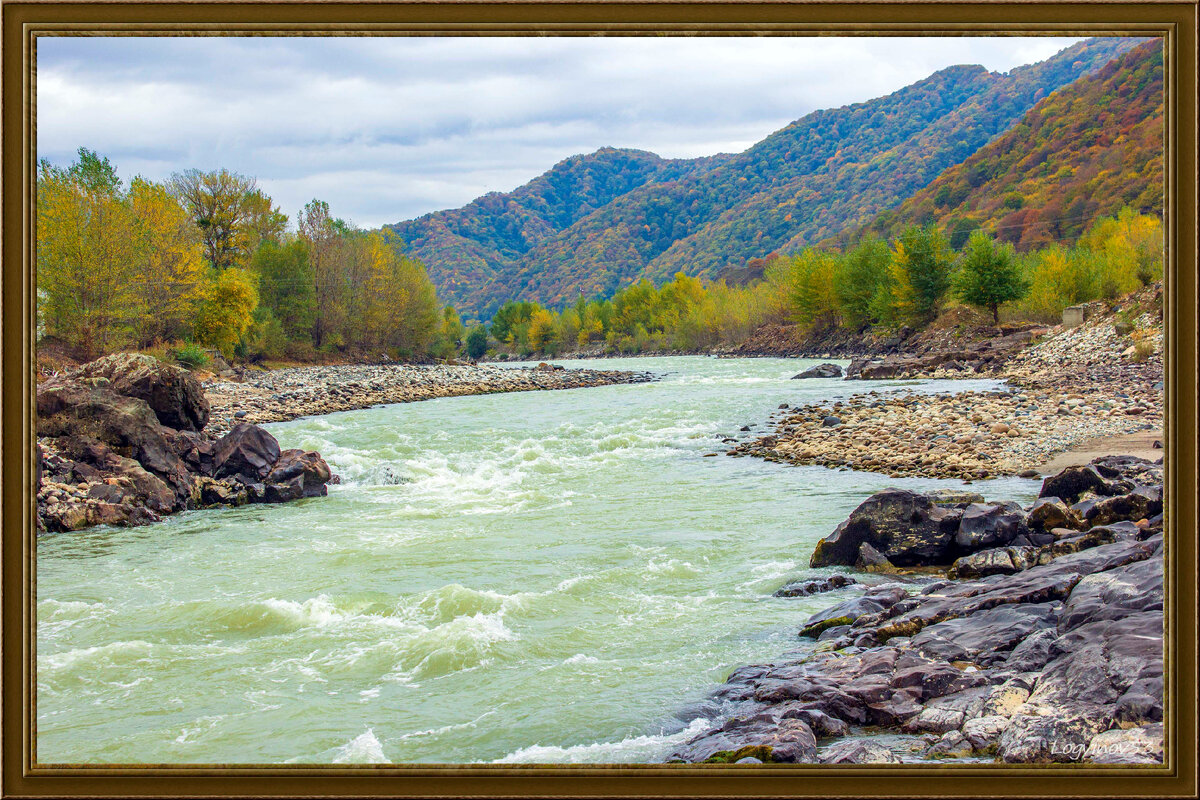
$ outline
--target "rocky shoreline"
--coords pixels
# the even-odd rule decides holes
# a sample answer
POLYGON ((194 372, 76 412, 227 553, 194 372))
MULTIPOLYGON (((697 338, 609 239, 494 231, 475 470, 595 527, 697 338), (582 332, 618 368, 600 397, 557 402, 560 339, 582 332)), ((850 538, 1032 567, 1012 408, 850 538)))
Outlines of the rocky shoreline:
POLYGON ((684 723, 701 718, 717 721, 668 755, 666 760, 684 762, 870 764, 954 759, 1028 763, 1160 764, 1163 760, 1163 563, 1162 467, 1143 458, 1107 457, 1045 479, 1039 500, 1027 509, 1013 503, 986 503, 980 496, 954 491, 928 494, 889 490, 871 497, 813 551, 811 567, 851 566, 859 570, 791 584, 775 594, 783 597, 832 591, 843 600, 809 618, 799 630, 798 647, 774 662, 740 667, 707 700, 679 714, 684 723))
POLYGON ((1142 358, 1114 315, 1099 315, 1078 327, 1049 329, 1037 342, 1019 333, 1011 336, 1015 348, 987 347, 972 352, 1002 356, 978 365, 961 361, 962 351, 953 350, 919 356, 902 356, 852 363, 846 379, 946 379, 993 377, 1004 382, 1003 389, 945 394, 868 392, 845 401, 785 409, 773 419, 772 433, 732 447, 727 456, 754 456, 788 464, 810 464, 877 472, 893 477, 920 476, 974 480, 1003 475, 1036 476, 1038 467, 1057 454, 1091 439, 1162 429, 1164 408, 1161 319, 1146 313, 1136 323, 1141 329, 1158 331, 1149 341, 1154 351, 1142 358))
POLYGON ((413 402, 437 398, 512 392, 557 390, 654 381, 652 374, 613 370, 568 369, 543 363, 530 368, 508 368, 485 365, 347 365, 299 367, 247 374, 241 381, 211 380, 202 384, 211 408, 210 430, 221 433, 240 421, 258 424, 291 420, 301 417, 367 408, 385 404, 413 402))
POLYGON ((578 388, 653 380, 648 373, 565 369, 545 364, 526 369, 436 365, 373 365, 300 367, 260 373, 245 372, 243 381, 213 380, 201 384, 191 373, 144 355, 122 352, 92 362, 39 384, 37 396, 37 531, 73 531, 96 525, 133 526, 149 524, 182 510, 253 503, 277 503, 327 494, 327 484, 339 482, 319 453, 281 449, 275 438, 258 424, 378 405, 475 394, 578 388))

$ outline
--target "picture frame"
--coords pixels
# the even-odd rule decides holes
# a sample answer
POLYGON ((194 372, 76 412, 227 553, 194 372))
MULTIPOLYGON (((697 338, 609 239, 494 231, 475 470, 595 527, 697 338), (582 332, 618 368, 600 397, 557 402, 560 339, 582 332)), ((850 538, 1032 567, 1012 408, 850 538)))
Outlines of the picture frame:
POLYGON ((429 2, 221 3, 199 2, 6 2, 3 6, 3 439, 3 563, 2 793, 10 797, 285 796, 593 797, 601 796, 724 797, 759 796, 1195 796, 1197 790, 1196 653, 1197 336, 1196 3, 1114 3, 688 2, 429 2), (833 767, 814 765, 428 765, 232 766, 225 765, 46 766, 36 763, 33 721, 34 549, 34 201, 37 38, 48 35, 333 35, 742 36, 765 35, 853 36, 970 35, 985 32, 991 35, 1162 35, 1167 61, 1166 270, 1168 512, 1167 627, 1167 760, 1160 768, 1092 765, 926 765, 833 767))

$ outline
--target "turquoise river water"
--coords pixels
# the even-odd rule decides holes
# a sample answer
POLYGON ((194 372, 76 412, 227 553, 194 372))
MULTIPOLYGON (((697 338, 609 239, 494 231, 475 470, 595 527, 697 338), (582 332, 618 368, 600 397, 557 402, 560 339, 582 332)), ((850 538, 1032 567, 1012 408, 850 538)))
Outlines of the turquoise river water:
MULTIPOLYGON (((659 382, 566 391, 460 397, 347 412, 268 426, 284 447, 318 449, 344 481, 327 496, 289 504, 189 512, 141 529, 100 529, 39 537, 37 544, 36 745, 39 763, 653 762, 700 727, 675 723, 672 712, 701 698, 740 664, 769 659, 798 646, 795 631, 806 616, 849 595, 775 599, 770 594, 789 579, 806 575, 813 546, 869 494, 886 486, 960 486, 957 482, 909 479, 703 455, 727 449, 718 439, 754 422, 759 432, 778 405, 844 397, 856 391, 943 391, 987 385, 982 381, 907 384, 788 379, 813 360, 674 357, 567 364, 653 371, 659 382)), ((1005 479, 975 484, 988 497, 1031 500, 1036 482, 1005 479)))

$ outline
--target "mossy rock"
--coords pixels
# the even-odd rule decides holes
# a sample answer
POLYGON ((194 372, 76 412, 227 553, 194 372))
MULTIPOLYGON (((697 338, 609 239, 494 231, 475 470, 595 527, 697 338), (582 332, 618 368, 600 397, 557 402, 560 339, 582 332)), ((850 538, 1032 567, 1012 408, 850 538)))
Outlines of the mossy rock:
POLYGON ((744 758, 751 757, 756 758, 765 763, 776 763, 773 754, 773 748, 769 746, 759 745, 755 746, 747 746, 734 750, 717 751, 702 763, 735 763, 744 758))
POLYGON ((845 616, 840 616, 815 622, 802 628, 799 633, 800 637, 816 638, 824 631, 829 628, 845 625, 851 625, 857 617, 845 616))

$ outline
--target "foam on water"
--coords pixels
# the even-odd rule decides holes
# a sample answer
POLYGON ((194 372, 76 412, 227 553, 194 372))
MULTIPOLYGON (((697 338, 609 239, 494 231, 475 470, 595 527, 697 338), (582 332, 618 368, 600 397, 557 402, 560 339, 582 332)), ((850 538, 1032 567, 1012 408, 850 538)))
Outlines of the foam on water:
POLYGON ((633 736, 612 742, 596 742, 571 746, 533 745, 519 749, 493 761, 492 763, 636 763, 655 760, 673 747, 682 744, 707 729, 710 720, 699 718, 690 723, 687 728, 673 733, 662 731, 657 734, 633 736))
POLYGON ((384 754, 382 745, 374 733, 373 729, 367 729, 366 731, 340 747, 332 759, 332 763, 367 763, 378 764, 389 763, 389 758, 384 754))

